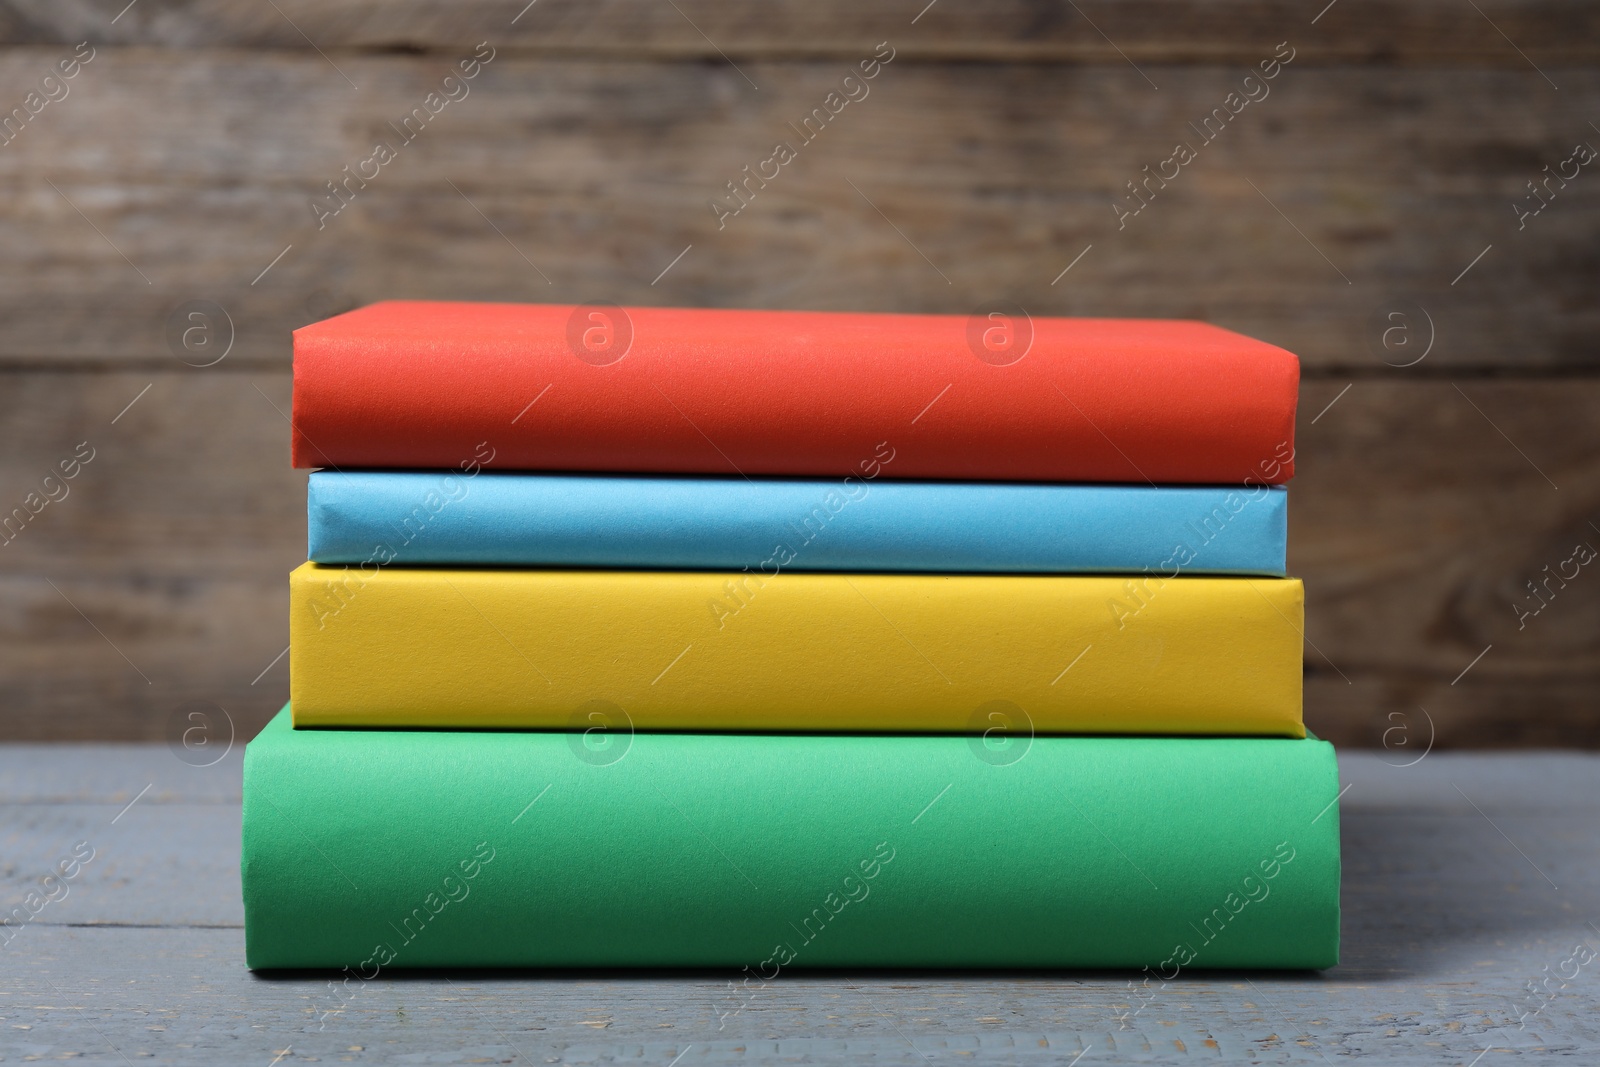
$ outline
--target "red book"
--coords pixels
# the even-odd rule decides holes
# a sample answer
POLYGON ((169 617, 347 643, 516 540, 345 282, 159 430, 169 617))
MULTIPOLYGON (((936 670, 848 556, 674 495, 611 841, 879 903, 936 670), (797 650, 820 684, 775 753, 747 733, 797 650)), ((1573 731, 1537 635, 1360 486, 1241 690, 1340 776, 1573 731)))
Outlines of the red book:
POLYGON ((1199 322, 1030 318, 1020 311, 961 316, 386 301, 302 328, 294 333, 293 453, 295 466, 507 469, 731 475, 788 475, 1153 483, 1282 483, 1291 478, 1299 361, 1280 348, 1199 322))

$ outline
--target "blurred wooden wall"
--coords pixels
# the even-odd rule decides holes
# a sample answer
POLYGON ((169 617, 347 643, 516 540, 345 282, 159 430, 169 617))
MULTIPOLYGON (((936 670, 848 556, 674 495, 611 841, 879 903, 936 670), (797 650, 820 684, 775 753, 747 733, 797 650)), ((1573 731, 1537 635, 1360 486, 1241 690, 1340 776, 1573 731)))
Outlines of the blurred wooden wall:
POLYGON ((0 3, 0 110, 24 109, 0 155, 0 513, 22 505, 58 464, 93 449, 66 489, 0 547, 0 737, 160 739, 185 701, 214 702, 247 737, 287 698, 285 573, 304 557, 303 475, 288 468, 291 328, 368 301, 403 297, 956 312, 1004 298, 1035 313, 1199 317, 1285 345, 1304 359, 1299 477, 1292 487, 1291 565, 1308 583, 1307 719, 1344 744, 1483 745, 1600 744, 1600 564, 1529 595, 1585 541, 1600 548, 1600 167, 1569 162, 1578 143, 1600 146, 1600 8, 1577 0, 1125 0, 747 3, 736 0, 550 0, 497 2, 8 0, 0 3), (709 204, 884 43, 894 58, 738 215, 719 222, 709 204), (381 141, 484 41, 494 58, 320 230, 312 203, 381 141), (1194 130, 1260 62, 1294 55, 1210 144, 1194 130), (1114 202, 1184 140, 1198 156, 1120 228, 1114 202), (203 299, 227 312, 185 349, 182 316, 203 299), (94 55, 67 81, 42 80, 76 52, 94 55), (1557 171, 1535 216, 1527 185, 1557 171))

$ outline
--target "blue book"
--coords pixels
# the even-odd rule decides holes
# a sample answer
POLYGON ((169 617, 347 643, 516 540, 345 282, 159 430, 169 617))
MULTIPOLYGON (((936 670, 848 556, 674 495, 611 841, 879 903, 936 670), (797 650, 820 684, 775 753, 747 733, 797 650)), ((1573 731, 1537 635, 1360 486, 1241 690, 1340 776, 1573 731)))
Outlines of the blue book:
POLYGON ((830 479, 770 479, 498 473, 475 470, 418 472, 314 472, 308 485, 309 559, 319 563, 376 566, 398 564, 672 569, 1000 573, 1135 573, 1284 576, 1285 572, 1286 491, 1259 485, 1168 487, 830 479))

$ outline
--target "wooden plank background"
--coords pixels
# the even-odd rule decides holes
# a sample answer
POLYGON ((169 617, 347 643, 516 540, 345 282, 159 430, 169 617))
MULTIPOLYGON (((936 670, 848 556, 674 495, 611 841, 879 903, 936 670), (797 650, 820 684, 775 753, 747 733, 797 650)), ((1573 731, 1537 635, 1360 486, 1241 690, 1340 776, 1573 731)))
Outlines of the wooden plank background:
POLYGON ((1291 568, 1308 583, 1307 720, 1344 745, 1600 745, 1600 576, 1550 581, 1540 613, 1525 583, 1546 580, 1585 539, 1600 548, 1600 175, 1550 180, 1539 214, 1528 190, 1586 143, 1600 146, 1600 10, 1579 0, 1296 0, 835 3, 619 0, 455 3, 0 1, 0 117, 86 40, 94 55, 0 150, 0 515, 8 513, 85 441, 95 454, 69 488, 0 548, 0 738, 161 739, 186 701, 213 702, 248 736, 286 699, 285 573, 304 556, 303 475, 288 469, 289 330, 361 303, 395 296, 967 313, 993 298, 1017 301, 1034 313, 1200 317, 1287 346, 1304 359, 1299 477, 1291 490, 1291 568), (709 204, 883 42, 895 58, 795 161, 721 228, 709 204), (310 205, 483 42, 494 52, 483 71, 320 230, 310 205), (1261 59, 1294 57, 1210 144, 1193 131, 1261 59), (1112 204, 1184 140, 1199 156, 1121 228, 1112 204), (220 304, 214 363, 172 341, 174 314, 196 299, 220 304))

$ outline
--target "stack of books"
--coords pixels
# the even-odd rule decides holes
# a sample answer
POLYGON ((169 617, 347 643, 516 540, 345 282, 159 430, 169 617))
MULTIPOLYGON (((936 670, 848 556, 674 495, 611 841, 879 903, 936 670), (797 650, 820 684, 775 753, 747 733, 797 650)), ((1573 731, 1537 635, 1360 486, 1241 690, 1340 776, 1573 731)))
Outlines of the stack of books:
POLYGON ((1286 482, 1292 474, 1298 363, 1287 351, 1201 323, 395 302, 375 305, 296 331, 293 458, 309 475, 309 560, 291 579, 291 703, 248 747, 245 766, 243 872, 248 964, 254 968, 338 967, 365 980, 392 966, 723 966, 739 969, 741 998, 790 967, 1135 967, 1164 981, 1191 967, 1323 968, 1337 962, 1339 910, 1338 778, 1332 747, 1305 734, 1301 712, 1303 587, 1285 574, 1286 482))

